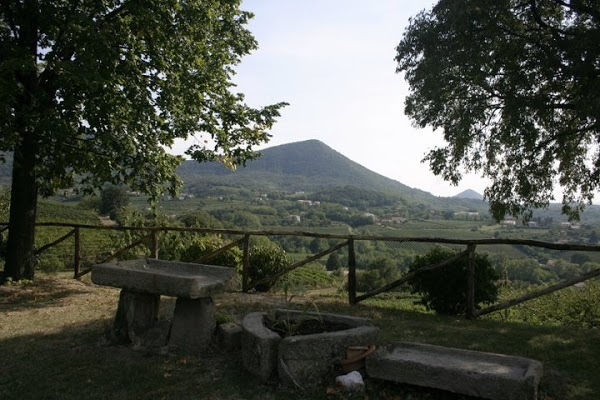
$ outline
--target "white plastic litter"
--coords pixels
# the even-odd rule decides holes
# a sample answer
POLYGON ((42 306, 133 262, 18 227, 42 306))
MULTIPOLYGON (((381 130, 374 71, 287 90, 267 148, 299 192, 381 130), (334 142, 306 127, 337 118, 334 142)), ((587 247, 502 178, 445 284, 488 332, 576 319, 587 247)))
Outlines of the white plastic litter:
POLYGON ((364 391, 365 385, 361 374, 357 371, 352 371, 350 373, 336 377, 336 386, 341 389, 345 391, 354 392, 360 392, 364 391))

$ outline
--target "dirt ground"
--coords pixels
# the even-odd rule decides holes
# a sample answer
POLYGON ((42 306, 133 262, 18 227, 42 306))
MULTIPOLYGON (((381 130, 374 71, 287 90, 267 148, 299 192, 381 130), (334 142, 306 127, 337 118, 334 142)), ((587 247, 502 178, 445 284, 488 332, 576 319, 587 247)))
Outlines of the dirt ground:
POLYGON ((65 324, 76 324, 104 318, 110 318, 114 312, 119 293, 117 289, 101 287, 91 284, 88 277, 82 280, 68 279, 61 275, 43 275, 36 278, 35 283, 23 283, 0 286, 0 315, 10 318, 10 324, 0 324, 0 340, 24 335, 44 333, 49 334, 58 332, 64 328, 65 324))
MULTIPOLYGON (((0 286, 0 316, 10 318, 10 324, 0 324, 0 339, 4 339, 31 334, 50 334, 58 332, 68 325, 78 325, 93 321, 111 321, 118 305, 119 289, 95 285, 90 280, 89 275, 77 280, 66 274, 42 275, 37 276, 34 283, 22 283, 0 286)), ((220 318, 235 320, 240 319, 246 312, 286 306, 292 303, 284 295, 272 294, 259 294, 227 293, 213 297, 221 313, 220 318)), ((168 318, 174 305, 174 298, 164 297, 161 300, 161 317, 168 318)), ((310 296, 296 296, 293 300, 294 304, 310 303, 310 296)))

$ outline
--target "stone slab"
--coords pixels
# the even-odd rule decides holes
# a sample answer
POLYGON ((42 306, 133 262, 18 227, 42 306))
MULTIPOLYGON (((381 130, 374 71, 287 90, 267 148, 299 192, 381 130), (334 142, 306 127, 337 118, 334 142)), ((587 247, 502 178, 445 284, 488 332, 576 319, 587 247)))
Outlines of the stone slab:
POLYGON ((135 345, 139 345, 140 337, 143 335, 157 323, 158 319, 160 296, 153 294, 135 292, 123 289, 120 293, 118 306, 113 325, 113 338, 122 343, 131 343, 135 345))
POLYGON ((187 354, 199 354, 206 350, 211 345, 216 327, 215 312, 215 305, 210 297, 195 299, 187 299, 179 297, 176 302, 169 340, 168 344, 169 348, 178 350, 187 354))
POLYGON ((542 364, 535 360, 519 357, 406 342, 398 342, 381 347, 375 352, 367 357, 366 364, 367 372, 370 377, 402 383, 435 388, 486 399, 497 400, 537 400, 537 389, 543 370, 542 364))
POLYGON ((227 351, 236 351, 241 349, 241 345, 243 332, 243 328, 239 322, 228 322, 217 325, 217 335, 219 339, 219 343, 221 348, 227 351))
POLYGON ((208 297, 231 288, 235 281, 235 269, 226 267, 189 263, 176 262, 146 258, 137 260, 120 261, 94 265, 92 269, 91 279, 94 284, 116 287, 138 292, 194 299, 208 297))

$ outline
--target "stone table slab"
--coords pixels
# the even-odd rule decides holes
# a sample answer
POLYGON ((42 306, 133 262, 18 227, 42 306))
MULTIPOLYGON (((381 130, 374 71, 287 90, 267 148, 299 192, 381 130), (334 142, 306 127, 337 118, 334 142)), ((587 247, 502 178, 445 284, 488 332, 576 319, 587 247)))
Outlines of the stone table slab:
POLYGON ((234 268, 208 265, 158 260, 149 258, 145 259, 122 261, 93 265, 91 278, 93 283, 100 285, 116 287, 138 292, 194 299, 212 296, 230 288, 233 284, 236 272, 234 268))

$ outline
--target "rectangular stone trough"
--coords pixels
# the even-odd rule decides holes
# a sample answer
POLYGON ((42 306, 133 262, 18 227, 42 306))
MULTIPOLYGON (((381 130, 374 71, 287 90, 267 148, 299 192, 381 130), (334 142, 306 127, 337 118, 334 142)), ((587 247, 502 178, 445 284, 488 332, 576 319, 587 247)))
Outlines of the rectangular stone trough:
POLYGON ((368 357, 366 362, 367 372, 370 377, 402 383, 435 388, 471 396, 494 400, 535 400, 537 396, 537 388, 543 371, 541 362, 525 358, 421 344, 404 342, 397 342, 380 348, 368 357))
POLYGON ((94 284, 116 287, 137 292, 193 299, 208 297, 228 289, 233 282, 236 271, 232 268, 217 266, 166 261, 148 258, 144 259, 113 262, 95 265, 92 270, 91 280, 94 284))

